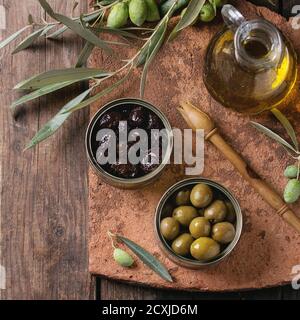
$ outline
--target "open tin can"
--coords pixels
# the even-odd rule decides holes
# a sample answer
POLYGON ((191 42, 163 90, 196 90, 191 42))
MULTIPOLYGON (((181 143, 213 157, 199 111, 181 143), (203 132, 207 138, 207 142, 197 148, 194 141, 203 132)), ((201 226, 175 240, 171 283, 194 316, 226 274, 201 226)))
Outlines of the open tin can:
POLYGON ((167 118, 157 107, 146 101, 134 98, 124 98, 112 101, 103 106, 92 118, 88 126, 86 134, 86 149, 89 161, 95 171, 101 178, 106 183, 119 188, 128 189, 135 189, 146 186, 156 180, 161 174, 169 160, 173 149, 173 137, 172 128, 167 118), (149 110, 159 117, 167 133, 167 149, 161 162, 155 170, 143 176, 135 178, 123 178, 115 176, 105 170, 97 161, 95 151, 95 133, 97 129, 97 124, 100 119, 106 112, 115 110, 122 105, 140 106, 149 110))
POLYGON ((191 179, 186 179, 175 184, 168 189, 161 198, 156 209, 155 220, 154 222, 155 226, 155 233, 160 247, 169 259, 181 266, 193 269, 198 269, 207 266, 216 264, 225 259, 230 254, 237 244, 241 236, 243 222, 241 209, 237 200, 227 188, 211 180, 203 178, 189 178, 191 179), (172 205, 174 202, 175 196, 180 190, 192 189, 195 185, 201 183, 206 184, 212 188, 213 192, 228 200, 233 206, 236 216, 235 228, 236 232, 233 241, 213 259, 208 261, 199 261, 181 256, 177 255, 172 249, 170 244, 165 240, 160 231, 160 224, 162 219, 169 216, 173 209, 172 205))

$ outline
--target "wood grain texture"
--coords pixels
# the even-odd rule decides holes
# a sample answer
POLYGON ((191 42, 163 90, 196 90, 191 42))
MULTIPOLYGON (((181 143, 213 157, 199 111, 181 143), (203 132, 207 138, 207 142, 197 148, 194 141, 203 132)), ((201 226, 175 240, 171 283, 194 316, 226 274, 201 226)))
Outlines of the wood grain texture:
MULTIPOLYGON (((74 65, 82 44, 74 35, 69 35, 65 38, 51 42, 42 39, 32 48, 13 56, 9 54, 14 46, 9 46, 2 51, 0 63, 1 71, 1 108, 0 112, 1 128, 1 257, 0 264, 5 266, 7 274, 7 290, 0 290, 1 299, 88 299, 91 295, 91 279, 87 271, 87 165, 84 147, 84 135, 88 117, 88 111, 77 112, 56 135, 32 150, 22 153, 25 145, 42 125, 55 114, 66 101, 78 94, 79 86, 38 100, 20 108, 17 120, 13 120, 9 110, 9 104, 17 95, 10 89, 19 81, 46 70, 74 65)), ((7 29, 1 32, 1 38, 5 37, 25 25, 29 12, 39 20, 44 14, 36 0, 25 1, 0 1, 6 9, 7 19, 7 29)), ((50 1, 51 5, 61 13, 70 14, 72 7, 72 1, 50 1)), ((81 1, 76 13, 87 10, 87 1, 81 1)))

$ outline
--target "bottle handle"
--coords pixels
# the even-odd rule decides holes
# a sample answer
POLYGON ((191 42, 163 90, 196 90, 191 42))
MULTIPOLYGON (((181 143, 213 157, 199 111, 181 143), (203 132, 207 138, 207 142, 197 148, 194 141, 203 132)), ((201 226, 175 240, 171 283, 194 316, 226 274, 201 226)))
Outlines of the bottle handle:
POLYGON ((224 5, 221 12, 225 23, 228 27, 234 31, 236 31, 241 24, 246 21, 246 20, 242 14, 233 6, 229 4, 225 5, 224 5))

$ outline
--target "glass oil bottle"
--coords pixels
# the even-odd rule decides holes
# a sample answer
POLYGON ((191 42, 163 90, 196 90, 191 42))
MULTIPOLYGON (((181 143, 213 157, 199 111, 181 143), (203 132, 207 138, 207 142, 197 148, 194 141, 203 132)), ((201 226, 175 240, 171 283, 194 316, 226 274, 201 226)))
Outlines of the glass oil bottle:
POLYGON ((236 8, 230 5, 223 6, 222 14, 227 27, 215 36, 209 46, 207 51, 203 76, 206 87, 215 100, 219 102, 224 106, 235 110, 241 113, 252 114, 256 114, 277 107, 285 106, 294 94, 297 75, 297 57, 292 45, 288 39, 271 23, 263 19, 247 21, 236 8))

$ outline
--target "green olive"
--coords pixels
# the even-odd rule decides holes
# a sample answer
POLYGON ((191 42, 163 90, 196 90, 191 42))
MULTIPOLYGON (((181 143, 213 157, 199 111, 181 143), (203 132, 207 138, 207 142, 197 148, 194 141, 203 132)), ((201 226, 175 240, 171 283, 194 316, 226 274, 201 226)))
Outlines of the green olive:
POLYGON ((190 190, 182 190, 178 192, 176 196, 176 204, 179 206, 183 205, 187 205, 190 204, 190 190))
POLYGON ((191 203, 197 208, 202 208, 208 206, 212 200, 213 196, 213 194, 212 190, 208 185, 201 183, 194 186, 191 192, 190 199, 191 203))
POLYGON ((190 206, 179 206, 173 210, 173 217, 182 225, 188 227, 192 220, 198 216, 197 210, 194 207, 190 206))
POLYGON ((111 28, 119 28, 123 26, 127 23, 128 17, 128 6, 126 3, 122 2, 114 5, 111 9, 107 19, 107 26, 111 28))
POLYGON ((145 1, 143 0, 131 0, 129 4, 129 15, 130 19, 135 25, 140 26, 144 23, 147 17, 147 5, 145 1))
POLYGON ((180 228, 179 222, 175 219, 171 217, 167 217, 162 220, 160 224, 160 231, 163 236, 166 240, 172 240, 176 238, 179 234, 180 228))
POLYGON ((133 259, 128 253, 121 249, 115 247, 113 255, 115 261, 121 266, 126 267, 130 267, 133 265, 134 261, 133 259))
POLYGON ((220 243, 225 244, 232 242, 235 236, 235 229, 233 225, 231 223, 227 222, 221 222, 216 224, 215 224, 212 229, 212 238, 216 241, 220 243))
POLYGON ((208 237, 201 237, 194 241, 191 246, 190 250, 191 254, 196 260, 205 261, 209 260, 217 256, 220 252, 220 245, 214 240, 208 237))
POLYGON ((225 203, 227 210, 226 217, 226 221, 231 222, 229 223, 234 223, 236 219, 236 214, 233 204, 229 201, 225 201, 225 203))
POLYGON ((294 165, 291 165, 287 167, 284 172, 284 176, 288 178, 296 178, 298 174, 298 166, 294 165))
POLYGON ((152 22, 160 20, 160 15, 159 11, 158 6, 155 0, 145 0, 147 7, 147 16, 146 21, 151 22, 152 22))
POLYGON ((214 2, 217 8, 220 8, 227 3, 227 0, 214 0, 214 2))
POLYGON ((286 203, 292 203, 296 202, 299 199, 300 195, 300 181, 296 179, 291 179, 287 184, 284 191, 284 199, 286 203))
POLYGON ((194 219, 193 219, 191 223, 190 222, 189 230, 192 236, 196 239, 202 237, 206 237, 210 235, 211 227, 210 223, 209 222, 206 218, 202 217, 198 217, 194 219))
POLYGON ((190 251, 190 247, 194 240, 192 236, 190 234, 186 233, 182 234, 177 238, 173 241, 172 246, 173 251, 177 254, 181 256, 185 256, 189 255, 190 251))
POLYGON ((209 22, 213 20, 214 19, 216 14, 214 9, 212 5, 209 3, 205 3, 202 8, 200 12, 200 13, 199 17, 201 21, 205 22, 209 22))
POLYGON ((204 217, 211 221, 211 222, 215 223, 224 221, 226 216, 227 210, 225 203, 221 200, 215 200, 210 206, 205 209, 204 213, 204 217))

